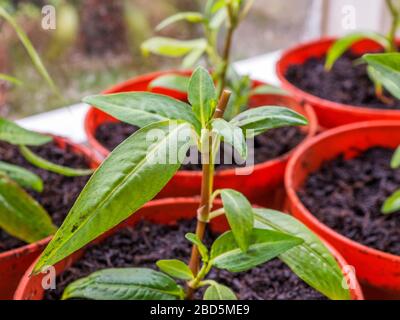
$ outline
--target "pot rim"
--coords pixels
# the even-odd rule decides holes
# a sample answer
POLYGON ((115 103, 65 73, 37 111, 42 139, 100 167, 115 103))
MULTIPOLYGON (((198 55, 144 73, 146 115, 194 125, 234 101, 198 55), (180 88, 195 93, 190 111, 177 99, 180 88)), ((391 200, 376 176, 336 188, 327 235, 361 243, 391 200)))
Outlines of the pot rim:
POLYGON ((364 106, 350 105, 336 102, 319 97, 305 91, 299 88, 286 79, 285 72, 287 70, 286 61, 289 57, 295 55, 300 51, 307 50, 317 45, 327 44, 332 43, 338 39, 337 37, 323 37, 319 39, 301 43, 284 51, 281 56, 276 65, 276 73, 283 87, 296 96, 302 98, 313 105, 317 105, 321 107, 326 107, 340 111, 344 111, 351 112, 358 115, 364 115, 377 116, 381 115, 392 116, 399 116, 400 110, 388 110, 376 108, 369 108, 364 106))
POLYGON ((369 247, 345 236, 334 230, 322 222, 309 211, 301 201, 297 194, 295 187, 293 185, 293 180, 292 178, 295 174, 295 164, 301 160, 305 152, 321 141, 342 133, 361 130, 368 128, 392 127, 395 126, 400 128, 400 120, 377 120, 375 121, 369 121, 350 124, 328 130, 319 135, 314 137, 307 141, 297 149, 289 161, 285 175, 284 181, 288 199, 290 203, 297 207, 301 213, 306 219, 332 238, 335 238, 343 243, 360 251, 374 255, 386 260, 390 260, 395 261, 400 264, 400 256, 369 247))
MULTIPOLYGON (((176 197, 172 198, 165 198, 161 199, 153 200, 145 204, 142 208, 147 207, 155 207, 167 205, 176 203, 187 204, 199 204, 200 198, 198 197, 176 197)), ((14 294, 14 300, 23 300, 24 291, 29 283, 31 274, 34 267, 39 258, 39 256, 26 271, 21 279, 19 284, 14 294)), ((335 259, 338 263, 342 271, 343 272, 343 268, 347 263, 344 257, 328 242, 324 239, 317 235, 316 235, 327 247, 335 259)), ((355 279, 355 287, 350 289, 351 300, 365 300, 364 295, 357 277, 355 279)), ((217 205, 222 204, 222 200, 216 200, 215 202, 217 205)), ((343 273, 343 276, 346 277, 349 275, 343 273)), ((70 256, 64 259, 68 259, 70 256)))
MULTIPOLYGON (((54 138, 54 141, 60 144, 64 143, 70 146, 75 150, 79 150, 79 151, 87 160, 90 164, 90 167, 94 169, 95 168, 100 165, 101 162, 94 154, 89 148, 82 144, 78 144, 67 138, 51 134, 48 134, 54 138)), ((0 253, 0 261, 3 260, 11 259, 12 257, 24 255, 24 253, 29 252, 35 251, 37 248, 41 248, 45 246, 51 240, 51 236, 45 238, 35 242, 28 244, 23 245, 23 246, 6 251, 0 253)))
MULTIPOLYGON (((300 103, 292 96, 283 96, 274 94, 263 95, 265 96, 279 96, 290 100, 304 110, 304 113, 310 124, 304 127, 307 128, 307 135, 299 145, 282 155, 273 159, 260 163, 254 165, 254 171, 259 170, 273 166, 281 162, 286 161, 290 158, 295 150, 302 144, 314 136, 318 130, 318 121, 316 113, 309 103, 306 102, 300 103)), ((118 84, 104 91, 103 94, 111 93, 117 91, 121 91, 121 89, 129 85, 137 82, 137 79, 151 79, 157 76, 163 75, 171 73, 176 74, 182 74, 186 75, 191 74, 192 70, 168 70, 164 71, 154 72, 138 76, 118 84)), ((98 141, 95 136, 94 133, 89 130, 89 123, 92 116, 98 110, 91 105, 85 116, 84 125, 86 134, 93 148, 99 152, 104 156, 108 156, 111 152, 98 141)), ((228 169, 216 170, 215 177, 222 177, 236 175, 237 171, 239 176, 242 171, 247 172, 247 168, 230 168, 228 169)), ((175 176, 188 178, 201 177, 201 171, 196 171, 180 170, 175 175, 175 176)), ((264 96, 262 95, 256 95, 259 96, 264 96)))

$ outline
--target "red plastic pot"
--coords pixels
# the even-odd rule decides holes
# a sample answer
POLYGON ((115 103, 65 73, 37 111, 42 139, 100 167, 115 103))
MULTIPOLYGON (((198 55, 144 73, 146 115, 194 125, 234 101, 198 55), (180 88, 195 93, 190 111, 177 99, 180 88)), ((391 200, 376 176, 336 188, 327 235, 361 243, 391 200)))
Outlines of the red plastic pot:
MULTIPOLYGON (((145 219, 154 223, 172 225, 183 219, 191 219, 195 218, 197 209, 199 205, 199 198, 169 198, 165 199, 155 200, 148 203, 142 208, 137 213, 96 241, 97 242, 127 226, 133 226, 139 221, 145 219)), ((44 290, 42 287, 42 280, 44 275, 30 276, 34 265, 33 263, 23 277, 16 291, 14 298, 16 300, 39 300, 43 298, 44 290)), ((57 275, 61 273, 69 267, 83 255, 84 248, 59 263, 55 266, 57 275)), ((211 228, 217 232, 223 232, 227 230, 227 222, 223 219, 219 218, 211 221, 211 228)), ((351 288, 351 296, 353 300, 363 300, 363 294, 357 280, 352 290, 351 288)), ((347 265, 346 261, 340 255, 335 249, 328 245, 329 248, 341 266, 347 265)), ((216 202, 216 207, 221 206, 220 202, 216 202)))
MULTIPOLYGON (((47 238, 35 243, 25 245, 25 246, 8 251, 0 253, 0 300, 8 299, 12 299, 15 290, 22 276, 26 270, 39 255, 47 244, 50 238, 47 238)), ((73 143, 67 139, 59 137, 54 137, 55 140, 61 148, 66 148, 67 145, 72 147, 73 151, 84 156, 88 161, 93 169, 99 166, 100 162, 87 147, 73 143)))
MULTIPOLYGON (((216 189, 225 188, 232 188, 243 193, 254 203, 265 206, 281 209, 284 198, 283 177, 287 162, 291 154, 291 152, 280 157, 254 166, 254 171, 249 175, 239 175, 248 169, 229 169, 216 172, 214 184, 216 189)), ((263 105, 273 105, 286 106, 306 116, 309 121, 309 126, 302 128, 307 134, 306 141, 315 135, 318 128, 317 120, 313 109, 307 104, 301 105, 294 99, 290 97, 277 95, 258 95, 253 97, 250 102, 252 107, 263 105)), ((188 196, 195 196, 200 194, 201 184, 201 172, 191 171, 179 171, 159 194, 157 198, 188 196)), ((103 156, 107 156, 110 152, 97 141, 95 135, 96 128, 103 123, 109 121, 119 121, 109 115, 99 110, 92 107, 88 112, 85 119, 85 128, 89 143, 93 148, 103 156)), ((189 75, 191 71, 180 72, 170 71, 149 74, 127 81, 105 91, 105 93, 113 93, 135 91, 145 91, 152 80, 162 75, 170 73, 176 73, 189 75)), ((153 91, 165 94, 181 100, 186 100, 186 94, 178 92, 159 88, 153 91)), ((257 86, 264 83, 257 81, 253 81, 253 85, 257 86)))
MULTIPOLYGON (((298 88, 286 79, 286 71, 291 65, 302 64, 312 57, 323 57, 336 39, 334 38, 324 38, 319 40, 301 44, 291 49, 285 51, 278 62, 276 70, 283 87, 294 95, 300 101, 306 101, 312 105, 317 115, 319 123, 323 128, 331 128, 351 123, 375 120, 400 120, 400 110, 387 110, 367 108, 359 106, 347 105, 327 100, 313 95, 298 88)), ((368 40, 364 40, 351 47, 354 53, 361 55, 365 53, 376 51, 383 48, 375 42, 368 40)))
POLYGON ((371 248, 349 239, 328 227, 321 222, 303 205, 296 193, 303 185, 310 173, 315 172, 326 161, 337 157, 342 154, 349 159, 355 157, 363 151, 376 146, 395 148, 400 144, 400 121, 376 121, 353 124, 330 130, 312 139, 300 147, 289 162, 285 177, 285 186, 288 197, 288 209, 292 214, 320 236, 333 245, 356 270, 357 275, 364 287, 367 297, 376 298, 400 298, 400 257, 371 248))

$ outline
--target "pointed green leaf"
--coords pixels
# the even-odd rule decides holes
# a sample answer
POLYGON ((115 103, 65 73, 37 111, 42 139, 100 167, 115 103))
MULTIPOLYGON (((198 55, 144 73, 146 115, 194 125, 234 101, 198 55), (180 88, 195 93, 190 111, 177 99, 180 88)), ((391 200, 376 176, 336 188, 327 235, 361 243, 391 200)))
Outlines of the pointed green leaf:
POLYGON ((186 76, 171 74, 167 74, 169 75, 165 75, 158 77, 152 81, 151 81, 149 85, 149 89, 152 89, 157 87, 159 88, 163 88, 170 89, 186 93, 188 90, 188 86, 190 78, 190 77, 186 76))
POLYGON ((17 85, 17 86, 22 85, 22 82, 16 78, 2 73, 0 73, 0 80, 6 81, 12 84, 17 85))
POLYGON ((373 76, 374 80, 380 83, 394 96, 398 99, 400 99, 400 53, 385 53, 383 54, 367 54, 363 56, 363 60, 367 62, 369 66, 373 68, 375 71, 373 76))
POLYGON ((53 225, 50 217, 40 204, 39 204, 26 192, 16 183, 5 176, 0 175, 0 228, 4 230, 11 235, 26 242, 31 243, 43 239, 52 234, 56 231, 56 227, 53 225))
POLYGON ((90 96, 83 99, 84 102, 90 104, 121 121, 140 127, 144 127, 150 124, 157 122, 169 120, 184 120, 192 124, 196 129, 200 130, 200 124, 193 112, 188 104, 164 95, 145 92, 132 92, 128 93, 121 93, 115 94, 90 96))
POLYGON ((295 236, 304 240, 303 243, 281 254, 280 259, 288 265, 300 278, 311 286, 331 299, 345 300, 350 299, 349 291, 342 287, 343 274, 338 264, 333 256, 316 235, 300 222, 291 216, 280 212, 264 209, 253 209, 255 214, 255 227, 282 232, 295 236))
POLYGON ((191 78, 189 83, 188 96, 189 101, 192 106, 194 111, 203 127, 205 127, 206 123, 210 120, 214 113, 217 103, 217 94, 212 77, 207 70, 199 66, 194 72, 191 78))
POLYGON ((240 272, 249 270, 272 259, 303 242, 303 240, 299 238, 280 232, 258 229, 253 229, 250 239, 250 245, 248 249, 245 253, 239 248, 231 231, 227 232, 222 235, 213 243, 211 251, 211 262, 214 267, 221 269, 225 269, 231 272, 240 272))
POLYGON ((241 158, 245 160, 247 157, 247 146, 246 139, 241 128, 235 126, 223 119, 219 118, 212 120, 212 128, 215 132, 221 136, 224 142, 230 144, 239 154, 241 158))
POLYGON ((20 151, 23 156, 28 162, 37 167, 52 172, 69 177, 86 176, 91 174, 95 171, 91 169, 79 169, 71 168, 55 164, 39 156, 34 153, 28 148, 24 146, 20 146, 20 151))
POLYGON ((154 37, 144 42, 141 46, 142 52, 146 56, 150 53, 156 54, 169 57, 180 57, 184 56, 188 54, 193 50, 197 50, 207 47, 207 42, 205 39, 185 40, 178 40, 170 38, 160 37, 154 37))
POLYGON ((214 284, 208 287, 204 294, 204 300, 237 300, 237 298, 234 292, 229 288, 223 285, 216 283, 214 283, 214 284))
POLYGON ((183 60, 182 63, 182 68, 186 69, 191 68, 198 62, 206 51, 207 48, 205 47, 200 47, 199 49, 195 49, 193 50, 188 54, 186 56, 183 60))
POLYGON ((276 106, 263 106, 261 107, 253 108, 246 111, 233 118, 230 122, 232 125, 237 126, 246 131, 246 137, 254 136, 263 133, 268 130, 288 126, 303 126, 308 124, 307 119, 300 114, 288 108, 276 106))
POLYGON ((27 130, 21 127, 14 123, 3 118, 0 118, 0 140, 7 142, 14 145, 22 145, 37 146, 45 144, 50 142, 53 140, 52 137, 27 130))
POLYGON ((175 174, 184 160, 188 149, 192 145, 192 141, 188 139, 193 131, 191 125, 185 122, 163 121, 141 129, 127 139, 115 149, 96 171, 92 176, 78 198, 64 222, 44 252, 35 268, 35 273, 40 271, 45 266, 52 265, 68 256, 130 216, 147 202, 155 197, 175 174))
POLYGON ((185 238, 193 244, 196 245, 198 249, 200 254, 202 257, 203 261, 208 261, 209 259, 209 255, 207 247, 206 247, 198 237, 196 234, 191 233, 187 233, 185 236, 185 238))
POLYGON ((400 211, 400 189, 393 194, 385 201, 383 206, 382 209, 382 213, 387 214, 391 214, 400 211))
POLYGON ((372 32, 364 32, 360 33, 353 33, 343 37, 339 39, 332 45, 327 54, 325 65, 326 70, 331 70, 336 61, 348 50, 356 43, 364 39, 369 39, 378 43, 384 48, 389 48, 390 44, 387 38, 383 36, 378 33, 372 32))
POLYGON ((123 268, 119 269, 107 269, 95 272, 87 277, 76 281, 70 284, 65 290, 62 297, 63 300, 77 298, 83 299, 104 300, 174 300, 183 299, 183 289, 175 283, 175 281, 166 275, 149 269, 139 268, 123 268))
POLYGON ((396 169, 400 168, 400 147, 398 147, 395 152, 392 158, 391 163, 391 167, 392 169, 396 169))
POLYGON ((160 23, 156 28, 156 31, 159 31, 163 29, 172 24, 182 20, 187 21, 191 23, 199 23, 203 22, 204 18, 202 14, 197 12, 181 12, 167 18, 160 23))
POLYGON ((229 223, 237 244, 242 251, 245 252, 247 251, 250 244, 251 238, 253 232, 254 216, 253 211, 251 205, 247 199, 240 193, 234 190, 230 189, 222 189, 221 192, 221 197, 223 202, 223 206, 225 210, 225 214, 229 223))
POLYGON ((192 280, 194 277, 192 272, 190 268, 183 262, 179 260, 159 260, 156 264, 159 269, 163 272, 174 278, 180 279, 183 280, 192 280))
POLYGON ((43 191, 43 182, 41 178, 37 175, 24 168, 1 161, 0 162, 0 172, 2 172, 21 186, 27 188, 29 188, 36 191, 41 192, 43 191))

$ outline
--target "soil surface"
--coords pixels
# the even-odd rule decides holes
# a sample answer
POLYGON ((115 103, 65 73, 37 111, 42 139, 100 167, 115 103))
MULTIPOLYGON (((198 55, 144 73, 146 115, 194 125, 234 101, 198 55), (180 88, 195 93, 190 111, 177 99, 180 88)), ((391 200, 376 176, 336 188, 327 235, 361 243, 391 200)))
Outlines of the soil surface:
POLYGON ((333 229, 351 239, 373 248, 394 254, 400 255, 400 212, 389 215, 383 215, 380 210, 385 199, 400 187, 400 170, 394 170, 390 168, 390 161, 394 150, 377 147, 370 149, 353 159, 345 160, 343 156, 325 163, 320 170, 310 175, 299 195, 304 205, 321 221, 333 229))
MULTIPOLYGON (((307 135, 298 127, 285 127, 283 128, 273 129, 259 136, 255 137, 254 144, 254 163, 256 164, 271 160, 283 155, 292 150, 304 140, 307 135)), ((96 139, 104 146, 108 149, 112 150, 132 134, 139 128, 122 122, 106 122, 97 127, 95 134, 96 139)), ((232 148, 228 146, 226 155, 224 152, 224 146, 221 147, 219 164, 216 165, 216 169, 224 169, 241 166, 245 166, 239 156, 232 156, 232 148)), ((181 169, 192 171, 201 170, 200 164, 190 163, 192 164, 184 164, 181 169)), ((200 163, 200 153, 197 157, 199 163, 200 163)))
MULTIPOLYGON (((57 289, 46 291, 45 299, 55 300, 60 298, 66 286, 77 279, 87 276, 95 271, 106 268, 121 267, 146 267, 156 269, 155 262, 161 259, 180 259, 187 262, 190 256, 191 248, 189 242, 185 241, 184 234, 195 231, 195 221, 181 221, 175 225, 169 226, 153 224, 143 220, 134 228, 123 229, 100 244, 91 246, 82 258, 57 278, 57 289)), ((233 274, 226 271, 212 271, 207 278, 216 280, 223 284, 227 285, 243 300, 255 299, 260 300, 298 300, 302 299, 313 300, 321 300, 326 298, 303 282, 287 267, 279 260, 275 259, 248 272, 233 274)), ((215 236, 208 232, 205 242, 209 245, 215 236)), ((197 292, 196 299, 202 299, 202 292, 197 292)))
POLYGON ((286 79, 299 88, 316 96, 332 101, 349 105, 383 109, 400 109, 400 101, 394 98, 386 91, 385 96, 391 99, 391 103, 384 103, 376 97, 374 86, 368 75, 366 65, 364 64, 355 65, 355 60, 360 57, 348 52, 337 61, 331 71, 326 71, 324 67, 326 56, 320 58, 314 57, 309 59, 303 64, 293 65, 289 67, 286 73, 286 79))
MULTIPOLYGON (((20 153, 17 147, 11 145, 4 142, 0 142, 0 160, 9 163, 21 166, 40 176, 44 183, 44 190, 40 193, 31 190, 27 190, 50 214, 54 223, 58 226, 60 226, 76 199, 88 180, 88 177, 67 177, 38 168, 27 162, 20 153)), ((83 156, 74 153, 69 146, 64 150, 60 148, 53 142, 39 147, 33 147, 30 149, 40 156, 52 162, 57 164, 74 168, 88 168, 89 164, 83 156)), ((25 245, 25 243, 9 235, 0 229, 0 252, 2 252, 25 245)))

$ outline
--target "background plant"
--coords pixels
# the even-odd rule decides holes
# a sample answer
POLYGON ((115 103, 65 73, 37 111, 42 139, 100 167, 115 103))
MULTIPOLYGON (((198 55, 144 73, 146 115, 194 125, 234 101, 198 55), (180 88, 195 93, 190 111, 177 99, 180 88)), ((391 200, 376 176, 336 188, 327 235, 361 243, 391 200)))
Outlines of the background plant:
MULTIPOLYGON (((31 243, 42 239, 54 233, 57 229, 52 223, 50 216, 46 211, 25 189, 33 190, 39 193, 43 192, 43 181, 39 176, 22 167, 2 161, 0 161, 0 228, 15 237, 28 243, 31 243)), ((31 151, 29 147, 35 147, 43 145, 52 141, 52 137, 27 130, 20 127, 14 123, 0 117, 0 140, 19 147, 22 154, 28 162, 40 168, 68 176, 78 176, 91 174, 93 170, 74 169, 61 166, 52 163, 40 157, 31 151)))
MULTIPOLYGON (((383 35, 375 32, 360 32, 352 33, 337 40, 328 51, 325 64, 325 68, 328 72, 332 69, 335 63, 351 46, 360 41, 365 39, 369 39, 381 45, 385 53, 390 53, 397 52, 398 48, 396 42, 396 35, 400 22, 400 1, 396 0, 385 0, 388 9, 391 15, 391 26, 387 35, 383 35)), ((384 95, 383 88, 384 84, 381 82, 381 78, 379 74, 377 74, 375 68, 368 66, 367 71, 369 76, 375 87, 375 92, 378 99, 385 103, 389 104, 393 102, 392 100, 384 95)), ((399 100, 399 93, 397 92, 395 96, 399 100)))
POLYGON ((248 110, 235 117, 229 122, 221 118, 228 103, 230 92, 225 90, 220 98, 209 73, 199 66, 189 81, 188 97, 190 105, 167 96, 143 92, 138 92, 93 96, 83 100, 104 110, 115 110, 121 120, 143 127, 117 147, 96 171, 87 184, 65 220, 35 266, 34 273, 40 272, 43 267, 57 263, 127 218, 155 196, 175 174, 183 162, 190 147, 194 145, 201 151, 203 169, 200 205, 197 214, 197 225, 195 233, 186 234, 186 239, 194 245, 189 264, 175 260, 160 260, 157 265, 163 273, 147 269, 135 268, 102 270, 71 284, 64 292, 64 298, 82 297, 96 299, 190 299, 198 288, 208 286, 204 299, 231 299, 236 298, 230 289, 206 278, 212 268, 224 269, 235 272, 248 270, 277 256, 290 266, 302 279, 329 297, 335 299, 349 299, 349 291, 341 286, 343 277, 335 259, 313 233, 292 217, 272 210, 254 209, 243 195, 233 190, 227 189, 213 191, 214 161, 219 144, 223 141, 231 144, 244 159, 247 155, 246 134, 260 134, 272 128, 294 125, 304 125, 308 122, 304 117, 287 108, 266 106, 248 110), (221 215, 225 215, 231 228, 214 242, 210 250, 201 242, 209 221, 221 215), (166 160, 179 154, 178 161, 154 162, 161 155, 166 160), (221 196, 224 208, 214 208, 214 200, 221 196), (170 276, 186 281, 186 290, 176 283, 170 276), (159 138, 150 142, 147 136, 155 130, 159 138))

